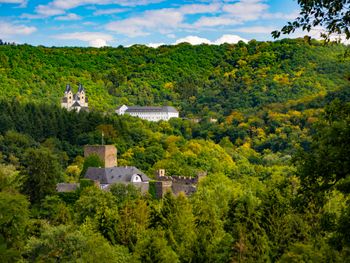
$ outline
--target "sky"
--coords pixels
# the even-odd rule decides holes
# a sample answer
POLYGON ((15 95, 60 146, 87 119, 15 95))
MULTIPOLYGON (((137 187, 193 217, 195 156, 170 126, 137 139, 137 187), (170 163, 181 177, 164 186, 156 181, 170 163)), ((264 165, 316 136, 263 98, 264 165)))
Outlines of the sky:
MULTIPOLYGON (((154 47, 164 44, 175 44, 183 42, 194 44, 206 43, 210 44, 235 43, 239 41, 260 40, 272 40, 271 31, 282 28, 287 21, 291 21, 299 14, 299 7, 296 0, 182 0, 178 1, 158 0, 53 0, 49 1, 37 0, 0 0, 0 40, 21 44, 25 43, 33 45, 56 46, 91 46, 95 47, 143 44, 154 47)), ((302 36, 307 33, 298 32, 294 36, 302 36)))

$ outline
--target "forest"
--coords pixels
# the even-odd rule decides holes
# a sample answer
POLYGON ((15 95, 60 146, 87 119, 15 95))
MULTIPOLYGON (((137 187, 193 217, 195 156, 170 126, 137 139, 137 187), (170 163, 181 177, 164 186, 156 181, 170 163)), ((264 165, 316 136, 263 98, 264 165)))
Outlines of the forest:
POLYGON ((251 41, 247 43, 193 46, 186 44, 153 48, 137 45, 127 48, 63 48, 22 45, 0 45, 0 262, 350 262, 350 148, 350 76, 349 49, 344 45, 301 38, 266 42, 251 41), (142 195, 136 187, 116 184, 108 191, 104 191, 82 180, 90 160, 83 158, 83 145, 100 143, 103 132, 105 144, 114 144, 118 150, 118 166, 135 166, 152 178, 157 169, 165 169, 170 176, 194 176, 202 170, 209 174, 200 181, 196 193, 190 196, 168 194, 157 200, 151 194, 142 195), (149 122, 129 116, 118 116, 112 111, 121 104, 136 105, 173 105, 180 110, 181 118, 158 122, 149 122), (68 111, 59 107, 66 83, 84 84, 91 107, 89 112, 68 111), (56 193, 56 184, 60 182, 81 182, 80 188, 72 193, 56 193))

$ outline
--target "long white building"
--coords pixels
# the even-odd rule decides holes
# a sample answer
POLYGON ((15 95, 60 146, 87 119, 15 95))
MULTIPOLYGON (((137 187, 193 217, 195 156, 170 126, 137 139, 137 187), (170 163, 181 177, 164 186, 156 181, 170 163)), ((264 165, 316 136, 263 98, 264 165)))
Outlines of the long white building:
POLYGON ((129 115, 141 118, 150 121, 158 121, 163 120, 167 121, 172 118, 177 118, 179 117, 179 113, 174 107, 170 106, 144 106, 146 107, 138 106, 129 106, 123 105, 119 107, 118 107, 115 112, 119 115, 129 114, 129 115))

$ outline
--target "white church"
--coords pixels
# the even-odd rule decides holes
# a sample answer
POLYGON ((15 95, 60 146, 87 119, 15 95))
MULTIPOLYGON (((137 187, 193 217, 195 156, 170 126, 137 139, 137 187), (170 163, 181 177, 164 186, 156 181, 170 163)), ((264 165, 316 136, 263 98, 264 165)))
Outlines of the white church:
POLYGON ((71 110, 75 110, 78 112, 81 110, 88 110, 88 98, 85 91, 84 87, 80 83, 78 87, 78 92, 74 95, 71 87, 70 84, 67 84, 65 89, 64 96, 61 101, 61 106, 62 108, 66 108, 69 112, 71 110))
POLYGON ((115 112, 119 115, 129 114, 129 115, 141 118, 150 121, 154 121, 154 122, 163 120, 166 121, 170 120, 172 118, 177 118, 179 117, 179 113, 174 107, 170 106, 143 106, 145 107, 139 106, 129 106, 123 105, 119 107, 118 107, 115 112))

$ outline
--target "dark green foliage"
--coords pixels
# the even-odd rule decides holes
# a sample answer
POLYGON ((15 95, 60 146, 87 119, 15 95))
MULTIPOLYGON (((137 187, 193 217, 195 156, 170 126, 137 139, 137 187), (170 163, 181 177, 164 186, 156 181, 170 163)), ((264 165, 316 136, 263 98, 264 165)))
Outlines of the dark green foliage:
POLYGON ((106 208, 112 208, 116 206, 115 199, 113 195, 109 192, 102 191, 94 186, 90 186, 92 187, 85 188, 82 192, 79 199, 77 201, 74 206, 77 218, 76 218, 79 223, 83 223, 88 217, 93 218, 97 212, 101 209, 106 208))
POLYGON ((25 229, 28 223, 29 217, 29 209, 28 211, 29 203, 26 197, 20 194, 16 193, 4 192, 0 192, 0 258, 2 262, 12 262, 16 261, 20 258, 21 250, 23 249, 24 241, 26 237, 25 233, 25 229))
MULTIPOLYGON (((0 261, 57 262, 240 262, 345 262, 349 261, 349 181, 348 170, 349 108, 350 94, 348 90, 350 64, 344 53, 347 48, 341 45, 322 46, 316 40, 286 40, 272 43, 252 41, 247 44, 212 46, 207 45, 193 46, 186 44, 151 49, 143 46, 95 49, 89 48, 51 48, 24 46, 0 46, 1 88, 0 116, 0 193, 2 199, 0 213, 0 261), (150 195, 142 195, 133 185, 115 184, 107 191, 99 189, 92 181, 78 178, 83 166, 83 145, 100 144, 102 131, 106 143, 117 146, 119 166, 135 166, 152 178, 156 170, 165 168, 167 176, 195 176, 207 172, 207 176, 201 178, 192 197, 167 195, 163 199, 155 200, 155 183, 150 181, 150 195), (187 118, 155 123, 128 116, 117 116, 108 112, 123 103, 147 105, 174 104, 187 118), (90 112, 69 112, 57 106, 64 87, 61 82, 75 84, 82 81, 86 85, 91 105, 90 112), (56 182, 80 182, 79 191, 56 194, 56 182), (17 189, 22 189, 27 196, 17 195, 17 189), (33 202, 29 211, 27 198, 33 202), (297 159, 298 169, 291 159, 297 159), (339 100, 326 107, 334 99, 339 100)), ((86 157, 83 175, 88 166, 101 167, 101 160, 86 157)))
POLYGON ((102 236, 86 227, 78 230, 70 226, 61 225, 57 227, 46 227, 40 237, 30 239, 26 247, 24 254, 24 258, 31 262, 55 262, 59 261, 68 262, 75 262, 79 261, 84 262, 120 262, 120 263, 129 261, 130 257, 126 249, 111 246, 102 236))
POLYGON ((125 203, 126 202, 137 199, 141 197, 141 191, 135 186, 131 184, 116 183, 111 186, 110 187, 110 191, 113 195, 115 197, 116 201, 119 206, 125 203))
POLYGON ((79 180, 80 186, 80 190, 82 190, 88 187, 93 186, 94 186, 95 183, 93 183, 95 182, 89 179, 81 179, 79 180))
MULTIPOLYGON (((350 173, 350 104, 341 102, 336 100, 326 108, 321 120, 316 127, 316 132, 313 136, 313 142, 310 151, 301 153, 296 159, 298 163, 303 191, 308 194, 304 197, 317 198, 319 202, 323 199, 325 192, 337 184, 342 180, 348 180, 350 173)), ((349 191, 345 183, 341 187, 345 193, 349 191)))
MULTIPOLYGON (((123 104, 142 105, 174 105, 180 109, 182 115, 187 117, 195 115, 214 117, 220 114, 229 114, 232 109, 257 107, 275 102, 284 102, 289 99, 297 98, 324 90, 334 90, 345 85, 344 73, 349 71, 349 64, 338 61, 338 55, 344 53, 345 47, 339 45, 323 47, 316 42, 311 46, 302 39, 296 40, 282 40, 278 42, 263 42, 251 41, 247 44, 241 42, 234 45, 225 44, 220 46, 182 44, 175 46, 162 46, 156 49, 139 45, 128 48, 121 47, 96 49, 92 48, 57 48, 35 47, 26 45, 10 46, 0 46, 0 57, 2 72, 0 79, 2 87, 1 98, 17 97, 23 101, 44 101, 58 105, 67 82, 75 86, 81 82, 87 89, 90 108, 111 112, 118 106, 123 104)), ((55 130, 56 126, 47 126, 47 128, 32 130, 39 135, 47 129, 55 130)), ((12 124, 7 118, 0 119, 9 129, 12 124)), ((58 117, 51 111, 42 114, 54 119, 58 117)), ((74 134, 76 121, 66 128, 74 134)), ((33 124, 32 119, 28 118, 22 125, 33 124)), ((35 109, 29 108, 27 110, 35 114, 35 109)))
POLYGON ((23 192, 29 195, 31 202, 36 203, 40 202, 45 196, 54 194, 56 191, 56 184, 62 180, 62 169, 59 163, 57 156, 50 151, 49 149, 45 148, 41 148, 35 149, 29 148, 25 153, 24 158, 24 162, 25 168, 22 173, 26 176, 25 182, 23 186, 23 192))
POLYGON ((103 168, 104 167, 104 163, 103 162, 98 155, 94 154, 92 154, 85 158, 82 171, 81 173, 81 177, 84 177, 86 172, 89 167, 99 167, 103 168))

